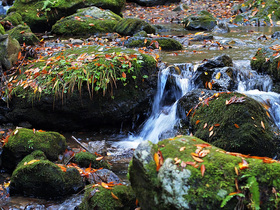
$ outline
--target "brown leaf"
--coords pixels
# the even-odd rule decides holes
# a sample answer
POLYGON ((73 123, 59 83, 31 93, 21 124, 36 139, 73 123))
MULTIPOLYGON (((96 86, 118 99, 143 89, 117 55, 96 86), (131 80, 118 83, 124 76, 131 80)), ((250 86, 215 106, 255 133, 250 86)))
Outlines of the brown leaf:
POLYGON ((154 158, 156 165, 156 170, 158 171, 162 165, 163 163, 163 158, 162 154, 160 150, 159 150, 154 154, 154 158))
POLYGON ((112 197, 117 200, 119 199, 112 191, 111 193, 112 197))
POLYGON ((108 186, 106 183, 102 182, 101 181, 101 186, 106 189, 113 189, 113 188, 108 186))
POLYGON ((185 147, 181 147, 180 150, 181 153, 183 151, 187 148, 185 147))
POLYGON ((205 165, 203 163, 201 166, 201 172, 202 176, 204 176, 205 170, 205 165))
POLYGON ((200 158, 202 158, 206 156, 206 155, 210 153, 210 150, 203 150, 198 153, 198 154, 200 158))
POLYGON ((200 163, 203 162, 204 162, 201 158, 191 155, 194 160, 200 163))
POLYGON ((209 128, 209 132, 213 130, 214 126, 212 126, 209 128))
POLYGON ((235 168, 235 172, 238 176, 239 174, 239 172, 236 166, 235 168))

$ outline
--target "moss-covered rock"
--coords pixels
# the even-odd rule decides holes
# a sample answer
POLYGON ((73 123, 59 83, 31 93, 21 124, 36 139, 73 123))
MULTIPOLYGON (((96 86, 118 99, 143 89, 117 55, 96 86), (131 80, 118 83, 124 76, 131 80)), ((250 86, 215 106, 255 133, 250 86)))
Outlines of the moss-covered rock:
POLYGON ((0 25, 0 35, 1 35, 5 34, 5 30, 3 26, 2 25, 1 23, 0 25))
POLYGON ((60 20, 55 23, 52 28, 52 32, 56 34, 71 35, 87 35, 99 33, 107 33, 114 32, 113 28, 114 28, 117 23, 121 20, 121 17, 108 10, 103 10, 96 7, 92 7, 88 8, 80 9, 76 13, 60 20))
POLYGON ((24 81, 34 80, 38 84, 37 91, 36 87, 31 85, 24 89, 23 84, 12 87, 12 100, 10 104, 12 111, 4 115, 17 126, 19 122, 28 121, 35 127, 51 130, 58 129, 62 130, 91 129, 109 128, 113 132, 113 128, 119 130, 121 125, 126 126, 131 125, 132 121, 136 123, 142 123, 145 115, 150 108, 150 101, 152 101, 156 91, 157 79, 157 72, 156 61, 152 56, 143 54, 131 49, 126 49, 113 47, 109 49, 101 46, 84 46, 80 48, 67 49, 59 55, 54 55, 37 61, 35 66, 24 66, 22 72, 27 71, 19 77, 24 81), (55 61, 53 64, 49 65, 48 61, 55 61), (42 73, 36 74, 32 71, 38 71, 42 73), (62 77, 56 77, 59 73, 62 77), (51 74, 47 73, 51 69, 51 74))
POLYGON ((109 169, 110 167, 109 163, 106 160, 102 159, 98 161, 97 159, 96 161, 97 156, 89 152, 80 152, 76 154, 73 160, 73 162, 77 163, 79 166, 87 168, 91 165, 91 167, 95 169, 104 168, 109 169))
POLYGON ((210 145, 195 137, 187 136, 183 136, 161 141, 157 144, 153 144, 147 141, 140 144, 134 153, 133 159, 129 168, 129 180, 142 209, 221 209, 221 204, 224 203, 224 209, 231 209, 238 205, 253 207, 264 209, 274 209, 278 204, 278 199, 272 191, 274 188, 278 193, 280 189, 280 182, 278 175, 280 168, 280 163, 264 163, 262 160, 253 158, 246 158, 242 155, 227 153, 220 149, 210 145), (157 173, 157 166, 154 157, 158 156, 160 150, 163 158, 162 164, 157 173), (198 160, 193 154, 202 154, 198 160), (238 187, 240 194, 229 194, 236 192, 238 187))
MULTIPOLYGON (((247 96, 237 93, 221 93, 211 97, 200 103, 199 107, 193 110, 189 115, 191 119, 191 131, 195 136, 223 149, 233 152, 239 152, 245 154, 274 157, 279 155, 279 137, 275 134, 280 132, 273 120, 259 102, 247 96), (241 101, 235 101, 234 96, 241 101), (229 103, 233 99, 233 104, 229 103)), ((189 110, 185 110, 186 114, 189 110)))
POLYGON ((94 6, 100 7, 104 9, 109 9, 118 14, 121 14, 121 11, 124 6, 125 2, 124 0, 102 0, 104 1, 90 0, 85 1, 83 0, 74 0, 70 1, 66 0, 44 0, 26 1, 16 0, 13 5, 9 10, 8 13, 12 12, 16 12, 20 14, 24 22, 27 23, 34 32, 43 32, 51 29, 52 25, 57 21, 63 17, 66 17, 75 13, 78 9, 87 7, 94 6))
MULTIPOLYGON (((258 49, 255 55, 251 60, 251 67, 252 69, 257 71, 258 72, 267 74, 271 76, 273 80, 273 81, 278 82, 280 81, 280 71, 278 63, 279 63, 280 59, 280 57, 276 55, 278 55, 279 50, 277 46, 278 45, 275 45, 275 48, 273 47, 274 45, 274 43, 272 46, 268 47, 265 47, 258 49)), ((277 40, 275 43, 275 44, 278 44, 279 44, 277 40)))
POLYGON ((12 195, 19 194, 27 196, 31 196, 45 198, 55 198, 77 192, 83 188, 83 182, 78 170, 74 168, 68 168, 65 173, 58 166, 46 159, 46 157, 43 152, 37 150, 32 153, 24 158, 18 165, 11 177, 10 191, 12 195))
POLYGON ((56 132, 47 132, 37 131, 30 129, 20 128, 16 128, 10 136, 7 143, 4 145, 3 150, 2 156, 3 166, 9 169, 14 169, 17 164, 27 155, 36 150, 40 150, 44 152, 48 159, 53 160, 57 160, 59 154, 61 154, 65 151, 66 147, 66 142, 65 137, 60 134, 56 132))
POLYGON ((155 48, 157 48, 156 43, 157 42, 159 46, 163 50, 181 50, 183 47, 181 43, 176 40, 172 38, 163 37, 155 38, 151 38, 134 36, 130 38, 124 42, 124 46, 131 48, 140 47, 147 47, 152 46, 155 48))
POLYGON ((217 23, 216 19, 208 12, 206 11, 202 11, 198 13, 193 15, 190 15, 185 18, 184 18, 183 22, 185 29, 190 30, 204 30, 209 31, 213 29, 217 24, 217 23))
POLYGON ((127 209, 127 210, 136 208, 135 204, 136 198, 132 189, 130 186, 120 185, 113 186, 112 189, 105 189, 104 187, 100 186, 92 188, 91 184, 90 186, 85 187, 87 188, 85 192, 83 200, 79 207, 80 210, 86 210, 97 209, 104 210, 117 209, 115 210, 122 209, 127 209))
POLYGON ((33 33, 32 32, 29 26, 25 25, 19 25, 8 31, 6 32, 13 38, 14 38, 21 44, 26 43, 24 44, 30 45, 34 45, 39 42, 39 40, 37 36, 33 33))
POLYGON ((140 19, 134 18, 123 18, 119 23, 115 25, 114 30, 116 32, 122 35, 127 36, 131 36, 137 33, 137 32, 144 31, 148 33, 148 34, 152 34, 156 32, 155 28, 145 21, 140 19))
POLYGON ((8 22, 12 23, 13 26, 17 26, 18 25, 23 24, 22 18, 20 14, 17 12, 12 12, 8 14, 1 22, 10 21, 8 22))
POLYGON ((3 34, 5 35, 0 35, 0 62, 3 68, 5 69, 9 69, 17 62, 18 58, 18 53, 19 53, 21 48, 19 42, 15 39, 14 39, 7 34, 3 34))

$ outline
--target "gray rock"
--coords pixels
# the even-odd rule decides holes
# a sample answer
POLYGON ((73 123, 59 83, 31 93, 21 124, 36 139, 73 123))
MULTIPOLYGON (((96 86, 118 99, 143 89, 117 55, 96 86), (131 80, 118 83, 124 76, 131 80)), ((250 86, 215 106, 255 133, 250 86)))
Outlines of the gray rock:
POLYGON ((17 60, 18 53, 20 52, 20 46, 17 40, 16 40, 12 38, 7 34, 3 34, 5 35, 0 35, 0 62, 3 68, 5 69, 9 69, 14 65, 17 60))

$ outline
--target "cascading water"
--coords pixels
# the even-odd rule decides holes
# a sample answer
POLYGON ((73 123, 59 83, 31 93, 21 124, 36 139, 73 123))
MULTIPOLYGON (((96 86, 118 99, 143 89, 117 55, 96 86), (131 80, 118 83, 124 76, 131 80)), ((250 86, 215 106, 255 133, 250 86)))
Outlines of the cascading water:
MULTIPOLYGON (((149 140, 154 143, 158 142, 161 139, 172 137, 176 134, 176 129, 173 128, 178 122, 179 120, 176 114, 178 100, 188 92, 195 88, 194 80, 196 73, 194 66, 188 63, 183 64, 175 64, 166 68, 161 70, 158 77, 158 89, 154 101, 151 114, 149 118, 144 123, 139 134, 137 135, 131 135, 123 141, 118 142, 116 146, 135 147, 142 141, 149 140)), ((268 105, 268 111, 274 120, 277 126, 280 127, 280 94, 270 92, 273 84, 272 79, 267 75, 263 75, 259 74, 255 71, 251 70, 249 60, 239 60, 233 62, 233 67, 237 72, 237 88, 235 91, 245 94, 264 104, 268 105)))

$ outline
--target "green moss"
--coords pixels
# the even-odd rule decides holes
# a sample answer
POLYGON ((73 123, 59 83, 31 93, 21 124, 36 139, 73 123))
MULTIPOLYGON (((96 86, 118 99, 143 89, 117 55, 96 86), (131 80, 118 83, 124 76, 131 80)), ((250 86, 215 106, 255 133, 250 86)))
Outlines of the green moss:
POLYGON ((184 27, 188 30, 211 30, 216 26, 217 22, 216 20, 209 12, 205 11, 200 11, 200 12, 194 15, 190 15, 186 17, 183 21, 184 27))
POLYGON ((28 26, 19 25, 14 28, 8 31, 7 33, 13 38, 14 38, 21 44, 26 43, 24 44, 30 45, 34 45, 39 42, 39 39, 35 36, 37 35, 33 34, 31 30, 28 26))
POLYGON ((53 160, 57 160, 59 154, 63 153, 66 148, 66 142, 65 137, 60 134, 56 132, 43 132, 35 131, 35 133, 30 129, 21 128, 13 131, 8 141, 3 148, 3 152, 2 156, 4 165, 9 168, 14 168, 18 162, 22 160, 22 158, 36 150, 40 150, 44 152, 48 159, 53 160))
POLYGON ((17 12, 12 12, 8 14, 3 20, 3 21, 7 21, 11 22, 13 26, 17 26, 18 25, 23 24, 22 18, 20 14, 17 12))
MULTIPOLYGON (((129 38, 126 42, 125 40, 125 46, 128 47, 132 48, 137 47, 147 47, 151 45, 151 43, 151 42, 157 42, 159 46, 160 46, 162 50, 181 50, 183 47, 181 43, 174 39, 170 38, 163 37, 157 38, 151 39, 153 38, 138 37, 134 36, 136 37, 129 38)), ((154 43, 152 45, 155 49, 156 48, 156 44, 154 43)))
POLYGON ((220 96, 209 102, 209 106, 205 104, 196 109, 194 115, 191 119, 191 125, 195 136, 226 150, 246 154, 265 156, 274 157, 279 154, 279 139, 274 133, 276 127, 273 127, 273 122, 271 118, 269 118, 264 109, 258 102, 244 95, 236 93, 232 93, 230 94, 220 94, 220 96), (234 96, 239 97, 244 97, 245 101, 241 103, 237 103, 226 105, 226 100, 231 100, 229 99, 234 96), (206 122, 208 127, 204 128, 204 127, 206 122), (209 127, 213 126, 212 131, 209 127), (215 124, 219 124, 219 126, 214 126, 215 124), (262 123, 264 124, 265 128, 263 128, 262 123), (217 113, 221 113, 218 116, 217 113))
POLYGON ((143 20, 134 18, 124 18, 114 27, 114 31, 122 35, 129 36, 133 36, 131 35, 138 33, 136 32, 144 31, 148 33, 149 34, 155 33, 155 28, 148 23, 143 20))
POLYGON ((1 35, 5 34, 5 30, 3 26, 2 25, 1 23, 0 25, 0 35, 1 35))
MULTIPOLYGON (((182 196, 180 189, 188 189, 181 202, 187 204, 189 209, 220 209, 221 203, 229 193, 236 192, 236 187, 235 182, 237 181, 240 190, 246 195, 244 199, 239 201, 234 198, 227 203, 224 209, 231 209, 240 202, 244 205, 252 205, 251 193, 248 189, 248 177, 255 177, 259 186, 259 192, 261 199, 261 208, 266 209, 275 207, 276 199, 271 191, 274 186, 277 192, 280 190, 280 179, 276 176, 280 169, 280 163, 267 164, 258 159, 249 158, 245 158, 249 165, 247 169, 239 170, 239 165, 242 161, 241 157, 226 154, 223 150, 213 146, 204 148, 204 150, 209 150, 209 152, 203 159, 203 163, 197 163, 198 168, 188 165, 183 169, 180 162, 177 166, 178 173, 188 169, 190 176, 182 179, 180 183, 183 187, 179 185, 177 187, 170 184, 172 189, 164 187, 168 178, 162 178, 163 172, 166 168, 162 169, 157 173, 154 159, 149 159, 145 152, 148 162, 142 165, 134 156, 132 164, 129 166, 130 180, 133 188, 139 201, 141 207, 152 209, 181 209, 183 205, 178 205, 174 202, 176 198, 182 196), (200 169, 203 164, 205 167, 205 172, 203 177, 200 169), (238 168, 238 174, 235 173, 238 168), (165 189, 169 189, 167 193, 165 189)), ((151 151, 147 151, 151 156, 160 150, 165 161, 176 158, 186 162, 187 161, 193 162, 194 160, 191 155, 198 149, 196 145, 206 143, 195 137, 185 136, 160 141, 158 144, 151 146, 151 151), (180 151, 181 147, 185 147, 184 151, 180 151)), ((176 178, 168 181, 176 183, 176 178)))
POLYGON ((114 186, 112 190, 106 189, 101 186, 96 187, 92 188, 91 186, 88 186, 86 191, 85 192, 83 200, 79 207, 79 209, 83 210, 98 209, 102 210, 121 209, 135 209, 135 203, 136 199, 131 187, 130 186, 120 185, 116 185, 118 186, 114 186), (113 198, 111 193, 113 193, 119 199, 113 198))
POLYGON ((75 154, 75 157, 73 161, 79 165, 79 166, 87 168, 91 165, 91 167, 95 169, 104 168, 109 169, 110 167, 110 166, 107 161, 103 159, 99 161, 96 160, 97 156, 92 154, 93 153, 85 152, 82 152, 75 154))
POLYGON ((82 180, 78 170, 74 168, 70 168, 64 173, 58 166, 46 159, 46 157, 42 151, 35 151, 27 156, 19 163, 17 167, 14 171, 11 178, 11 182, 10 186, 12 195, 17 194, 46 198, 54 198, 62 196, 71 193, 76 192, 83 187, 82 180))

